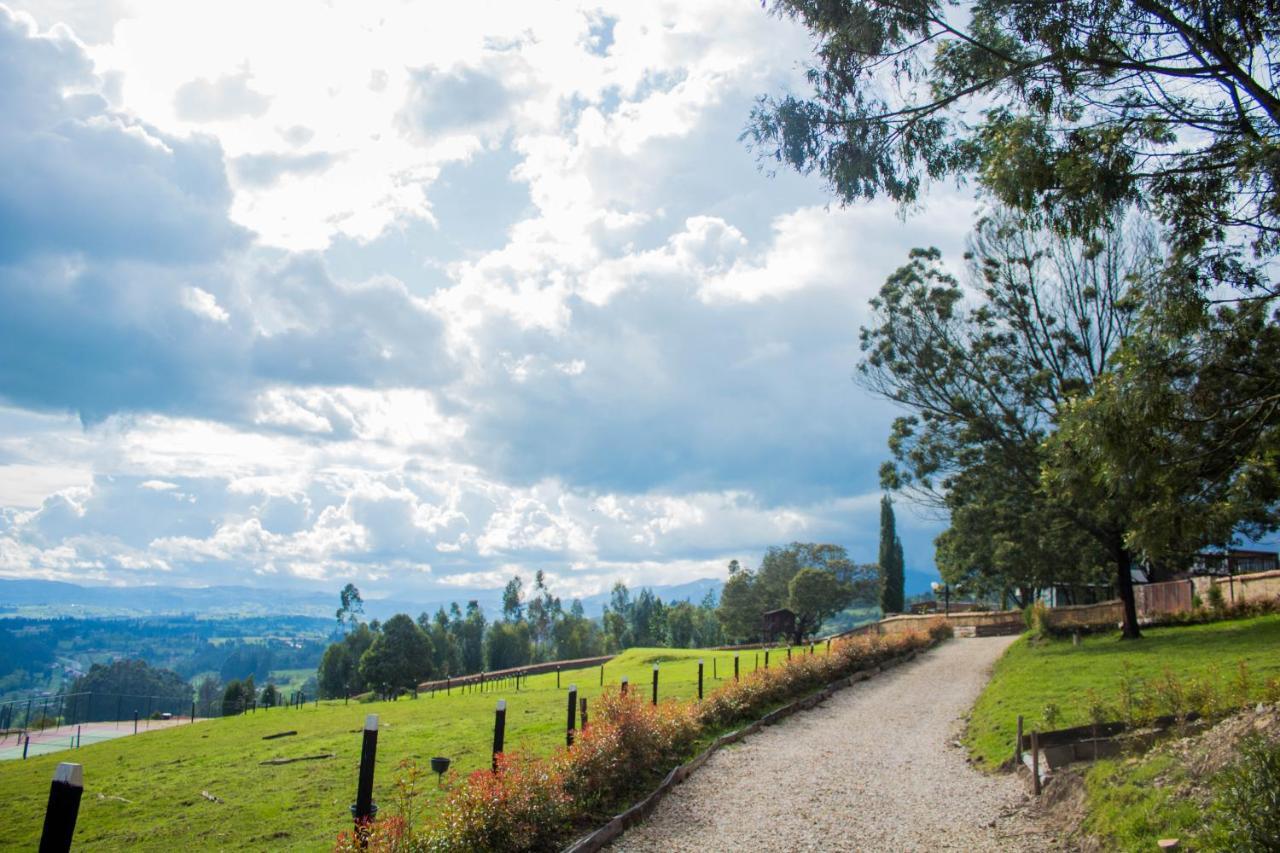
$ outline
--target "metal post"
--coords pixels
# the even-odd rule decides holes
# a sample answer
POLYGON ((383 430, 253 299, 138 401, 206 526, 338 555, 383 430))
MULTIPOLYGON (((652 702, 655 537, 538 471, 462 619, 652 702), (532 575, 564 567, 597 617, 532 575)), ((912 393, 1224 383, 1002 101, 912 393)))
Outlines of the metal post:
POLYGON ((764 652, 764 667, 767 671, 769 667, 769 651, 767 648, 764 652))
POLYGON ((600 668, 600 686, 603 687, 604 681, 604 665, 602 664, 600 668))
POLYGON ((29 731, 25 737, 23 749, 23 760, 27 759, 28 752, 30 744, 30 736, 29 731))
POLYGON ((704 663, 703 659, 699 659, 698 664, 698 698, 701 702, 703 698, 703 677, 704 663))
POLYGON ((736 683, 739 679, 739 654, 735 652, 734 657, 734 679, 736 683))
POLYGON ((356 802, 353 808, 353 815, 358 833, 376 814, 376 808, 372 799, 378 735, 378 715, 370 714, 366 717, 363 733, 356 802))
POLYGON ((193 701, 191 705, 191 722, 194 723, 196 715, 196 703, 193 701))
POLYGON ((1023 715, 1018 715, 1017 719, 1015 749, 1015 764, 1021 763, 1023 732, 1023 715))
POLYGON ((576 722, 577 700, 577 691, 576 684, 570 684, 568 692, 567 719, 566 738, 566 745, 571 747, 573 745, 576 722))
POLYGON ((83 773, 81 764, 63 762, 56 767, 50 790, 39 849, 40 853, 67 853, 71 848, 83 790, 83 773))
POLYGON ((77 724, 75 748, 80 748, 81 740, 81 725, 77 724))
POLYGON ((556 679, 557 689, 560 689, 561 685, 560 678, 560 668, 557 664, 556 671, 556 679))
POLYGON ((652 704, 656 706, 658 701, 659 665, 657 663, 653 664, 652 677, 652 704))
POLYGON ((492 769, 496 774, 498 767, 498 757, 503 751, 505 728, 506 704, 505 700, 498 700, 495 713, 495 720, 492 753, 492 769))

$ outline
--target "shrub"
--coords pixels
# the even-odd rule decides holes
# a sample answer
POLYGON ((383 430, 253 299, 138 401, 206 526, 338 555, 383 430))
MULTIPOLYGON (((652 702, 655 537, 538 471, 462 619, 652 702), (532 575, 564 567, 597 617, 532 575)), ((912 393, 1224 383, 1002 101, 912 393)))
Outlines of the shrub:
POLYGON ((1225 601, 1220 587, 1215 583, 1211 583, 1209 587, 1207 595, 1210 608, 1216 616, 1221 616, 1225 609, 1225 601))
POLYGON ((1259 736, 1251 736, 1241 743, 1241 759, 1224 773, 1215 809, 1219 818, 1216 829, 1209 839, 1209 849, 1224 851, 1280 851, 1280 746, 1269 744, 1259 736))

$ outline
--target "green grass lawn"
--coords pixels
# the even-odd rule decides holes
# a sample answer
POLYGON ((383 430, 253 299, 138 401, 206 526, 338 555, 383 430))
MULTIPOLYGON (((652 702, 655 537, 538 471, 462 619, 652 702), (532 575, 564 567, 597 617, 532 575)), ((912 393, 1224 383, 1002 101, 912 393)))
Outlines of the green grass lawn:
POLYGON ((1077 648, 1069 639, 1031 642, 1025 636, 1012 645, 996 664, 992 678, 973 710, 966 738, 971 754, 990 770, 1012 756, 1018 714, 1023 715, 1026 730, 1069 727, 1090 722, 1085 691, 1092 689, 1114 706, 1127 663, 1130 676, 1150 680, 1162 677, 1166 669, 1181 679, 1210 677, 1216 669, 1226 690, 1236 677, 1240 660, 1246 661, 1252 696, 1261 696, 1266 678, 1280 675, 1280 615, 1188 626, 1145 629, 1142 641, 1122 642, 1114 635, 1085 636, 1077 648), (1061 715, 1052 726, 1046 725, 1045 710, 1050 703, 1057 706, 1061 715))
MULTIPOLYGON (((495 701, 507 699, 506 748, 547 751, 564 742, 566 690, 572 681, 589 701, 600 692, 600 667, 561 673, 562 689, 557 689, 555 673, 530 677, 526 689, 461 693, 366 704, 325 702, 298 710, 278 709, 143 734, 32 759, 0 763, 0 801, 6 804, 7 818, 0 823, 0 849, 34 849, 39 838, 50 780, 58 761, 75 761, 84 765, 85 791, 75 838, 79 849, 120 850, 330 849, 337 832, 350 826, 349 805, 354 801, 363 721, 368 712, 380 715, 375 801, 388 802, 397 762, 412 758, 425 766, 433 755, 449 756, 460 774, 489 766, 495 701), (332 752, 337 758, 272 766, 260 765, 262 760, 332 752), (296 728, 298 736, 266 741, 264 735, 296 728), (205 791, 223 801, 214 803, 201 795, 205 791)), ((733 652, 634 648, 604 666, 605 685, 616 685, 624 674, 642 695, 650 694, 653 662, 660 663, 660 697, 695 697, 698 658, 705 658, 705 690, 714 690, 712 659, 716 658, 720 680, 732 679, 733 652)), ((753 670, 757 652, 741 653, 742 673, 753 670)))

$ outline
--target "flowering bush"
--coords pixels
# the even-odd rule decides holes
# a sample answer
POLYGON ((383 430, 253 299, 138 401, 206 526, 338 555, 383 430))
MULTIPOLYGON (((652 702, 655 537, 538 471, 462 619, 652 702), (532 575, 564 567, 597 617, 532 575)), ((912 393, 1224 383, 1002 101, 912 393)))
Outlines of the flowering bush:
MULTIPOLYGON (((476 771, 450 792, 440 813, 415 834, 412 820, 419 769, 411 762, 402 763, 393 816, 367 828, 368 849, 380 853, 401 853, 469 851, 536 851, 557 849, 573 825, 643 789, 687 756, 700 735, 754 716, 768 708, 810 692, 840 678, 950 635, 950 628, 940 621, 928 629, 885 636, 868 634, 833 641, 829 653, 801 654, 722 685, 701 702, 668 700, 652 706, 642 695, 608 690, 598 697, 591 723, 578 735, 573 748, 561 747, 549 756, 539 757, 517 752, 499 756, 498 772, 476 771)), ((342 833, 335 848, 343 853, 361 849, 355 833, 342 833)))
POLYGON ((721 727, 756 716, 765 709, 905 652, 926 647, 932 642, 950 635, 951 631, 944 621, 930 626, 929 632, 915 631, 889 635, 866 634, 834 640, 828 654, 801 655, 770 669, 759 669, 736 681, 728 682, 709 695, 697 709, 703 724, 712 727, 721 727))

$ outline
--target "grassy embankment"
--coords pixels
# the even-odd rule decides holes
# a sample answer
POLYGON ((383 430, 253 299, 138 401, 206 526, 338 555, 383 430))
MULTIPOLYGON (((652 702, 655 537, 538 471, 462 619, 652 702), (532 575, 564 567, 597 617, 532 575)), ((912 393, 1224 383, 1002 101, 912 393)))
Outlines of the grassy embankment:
MULTIPOLYGON (((1264 696, 1267 679, 1280 676, 1280 615, 1198 625, 1148 629, 1139 643, 1121 642, 1115 634, 1085 637, 1078 648, 1066 639, 1031 642, 1024 636, 997 662, 990 683, 974 707, 966 739, 972 755, 988 770, 1011 758, 1018 714, 1023 714, 1026 728, 1061 728, 1089 723, 1088 696, 1090 689, 1113 709, 1119 707, 1124 680, 1143 688, 1169 682, 1170 673, 1181 684, 1219 685, 1223 703, 1241 703, 1240 661, 1244 661, 1247 680, 1242 687, 1252 702, 1264 696), (1045 709, 1054 705, 1059 713, 1052 726, 1045 723, 1045 709)), ((1159 751, 1138 759, 1106 760, 1080 767, 1086 774, 1087 810, 1083 828, 1103 841, 1109 850, 1153 850, 1157 838, 1187 836, 1204 831, 1206 816, 1203 803, 1193 802, 1178 795, 1188 769, 1170 752, 1159 751)))
POLYGON ((1164 676, 1166 669, 1180 679, 1213 677, 1216 670, 1225 686, 1235 678, 1240 660, 1246 662, 1254 696, 1261 696, 1266 678, 1280 675, 1280 615, 1188 626, 1145 629, 1142 641, 1121 642, 1114 633, 1085 636, 1077 648, 1068 638, 1031 642, 1023 636, 997 661, 990 681, 974 708, 965 740, 971 753, 985 768, 992 769, 1012 756, 1017 714, 1023 715, 1025 728, 1056 729, 1089 723, 1087 691, 1091 689, 1115 708, 1125 676, 1152 682, 1164 676), (1045 711, 1052 704, 1060 713, 1053 725, 1046 724, 1045 711))
MULTIPOLYGON (((49 782, 59 760, 83 763, 86 787, 75 842, 85 849, 114 850, 331 849, 336 834, 350 824, 348 807, 354 799, 364 714, 378 713, 380 725, 375 801, 389 802, 397 762, 412 758, 425 766, 432 755, 450 756, 458 774, 489 766, 495 701, 507 699, 506 748, 546 752, 564 742, 565 690, 572 681, 588 700, 600 693, 600 667, 562 673, 560 690, 554 673, 530 677, 521 691, 470 692, 368 704, 325 702, 298 710, 274 710, 149 733, 22 761, 0 762, 0 800, 7 804, 9 819, 0 824, 0 849, 34 849, 40 833, 49 782), (261 760, 334 752, 333 759, 263 766, 261 760), (298 736, 263 741, 263 735, 294 729, 298 736), (221 799, 220 803, 204 798, 202 791, 221 799)), ((635 690, 650 695, 653 663, 660 663, 660 697, 692 698, 696 695, 697 658, 705 658, 705 691, 733 676, 733 653, 695 650, 632 649, 604 666, 605 686, 616 686, 625 674, 635 690), (713 658, 721 681, 712 681, 713 658)), ((757 652, 742 652, 742 673, 753 670, 757 652)), ((431 786, 427 807, 442 793, 431 786)), ((780 649, 770 659, 786 656, 780 649)))

